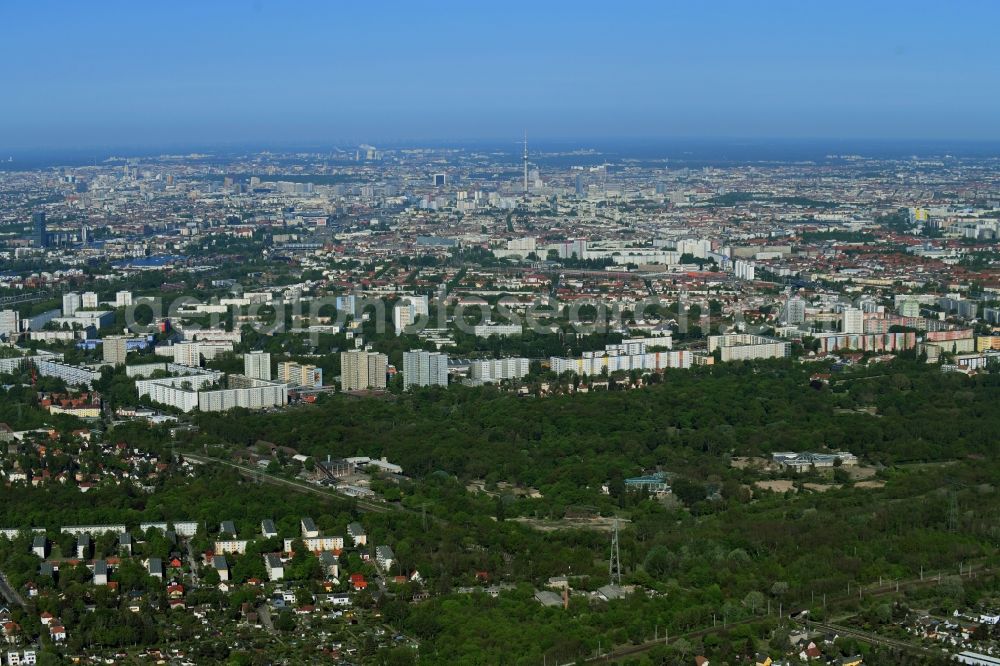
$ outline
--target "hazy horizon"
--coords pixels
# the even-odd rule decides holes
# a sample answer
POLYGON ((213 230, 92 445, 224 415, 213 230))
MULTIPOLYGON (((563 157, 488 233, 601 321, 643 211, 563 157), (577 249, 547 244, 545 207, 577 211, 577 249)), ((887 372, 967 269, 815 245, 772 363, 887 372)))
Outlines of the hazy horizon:
POLYGON ((972 2, 944 7, 930 2, 840 3, 834 6, 791 2, 769 3, 767 12, 746 3, 716 2, 696 5, 642 2, 612 7, 601 3, 507 4, 503 8, 446 2, 415 6, 391 2, 376 7, 308 2, 252 2, 133 4, 8 3, 0 6, 0 20, 7 28, 0 40, 0 57, 9 65, 4 84, 6 106, 0 114, 0 151, 65 147, 328 143, 352 137, 369 142, 515 140, 523 130, 548 140, 594 137, 751 138, 978 141, 999 139, 998 45, 991 32, 1000 13, 996 3, 972 2))
MULTIPOLYGON (((824 163, 841 161, 846 155, 875 159, 1000 159, 1000 141, 900 139, 748 138, 699 137, 695 138, 599 138, 557 139, 528 137, 532 163, 545 167, 610 163, 625 161, 676 168, 807 162, 824 163)), ((511 137, 507 141, 486 139, 416 140, 389 142, 355 139, 331 142, 284 143, 260 141, 210 145, 192 144, 41 148, 0 151, 0 171, 99 165, 115 159, 155 159, 162 156, 204 155, 209 162, 217 163, 268 152, 279 154, 305 153, 312 155, 353 153, 360 144, 374 145, 383 150, 427 149, 458 150, 470 153, 488 153, 494 162, 520 165, 523 144, 511 137)))

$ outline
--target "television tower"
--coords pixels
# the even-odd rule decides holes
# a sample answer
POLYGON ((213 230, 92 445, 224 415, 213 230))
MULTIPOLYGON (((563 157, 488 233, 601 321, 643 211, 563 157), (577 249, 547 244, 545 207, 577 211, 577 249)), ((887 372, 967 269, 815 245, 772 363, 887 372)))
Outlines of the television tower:
POLYGON ((528 182, 528 150, 526 129, 524 133, 523 152, 523 194, 525 199, 527 199, 529 187, 528 182))

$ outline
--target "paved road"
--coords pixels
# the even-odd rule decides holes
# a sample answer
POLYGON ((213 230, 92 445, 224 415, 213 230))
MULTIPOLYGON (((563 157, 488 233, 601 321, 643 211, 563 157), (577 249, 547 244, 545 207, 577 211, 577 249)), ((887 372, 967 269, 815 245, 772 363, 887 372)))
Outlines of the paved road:
POLYGON ((258 616, 262 624, 269 632, 274 633, 275 631, 270 613, 266 603, 260 605, 257 609, 258 616))
POLYGON ((20 594, 10 586, 5 576, 0 572, 0 593, 5 598, 8 603, 15 604, 22 607, 26 607, 26 603, 20 594))
POLYGON ((185 540, 191 569, 191 574, 195 586, 197 587, 200 583, 200 578, 198 572, 198 566, 200 565, 201 559, 196 557, 190 538, 185 540))

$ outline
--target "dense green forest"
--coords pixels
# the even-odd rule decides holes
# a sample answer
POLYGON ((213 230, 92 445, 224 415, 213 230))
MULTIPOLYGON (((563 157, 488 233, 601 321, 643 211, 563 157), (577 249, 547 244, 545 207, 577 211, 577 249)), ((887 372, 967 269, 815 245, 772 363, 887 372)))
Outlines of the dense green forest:
POLYGON ((829 387, 811 388, 809 378, 816 368, 784 360, 775 362, 668 371, 660 383, 640 391, 614 391, 543 398, 520 398, 490 388, 427 390, 367 401, 340 395, 327 396, 317 405, 278 414, 198 415, 202 442, 244 445, 262 439, 289 446, 314 457, 363 455, 388 457, 417 478, 439 470, 463 479, 480 478, 540 488, 546 496, 564 496, 567 500, 614 477, 656 467, 704 478, 727 468, 729 455, 761 455, 776 451, 846 450, 875 463, 931 462, 992 453, 999 421, 1000 375, 947 375, 915 361, 897 361, 892 368, 880 366, 836 376, 829 387))

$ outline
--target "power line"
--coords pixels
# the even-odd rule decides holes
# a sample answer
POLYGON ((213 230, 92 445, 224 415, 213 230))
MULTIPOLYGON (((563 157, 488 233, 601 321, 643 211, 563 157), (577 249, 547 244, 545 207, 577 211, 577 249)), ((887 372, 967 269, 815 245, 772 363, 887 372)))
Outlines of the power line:
POLYGON ((611 584, 621 585, 621 568, 619 546, 618 522, 616 518, 613 524, 611 551, 611 556, 609 566, 609 576, 611 584))

